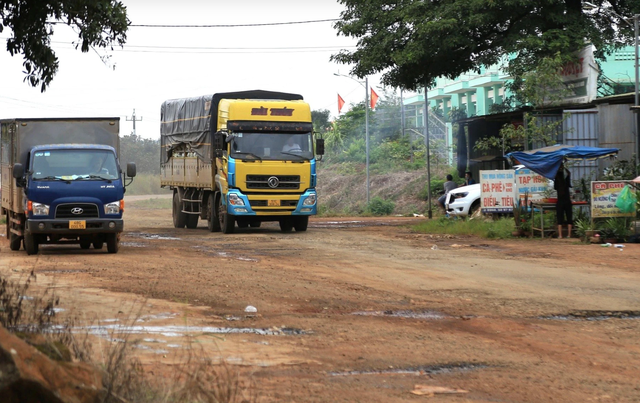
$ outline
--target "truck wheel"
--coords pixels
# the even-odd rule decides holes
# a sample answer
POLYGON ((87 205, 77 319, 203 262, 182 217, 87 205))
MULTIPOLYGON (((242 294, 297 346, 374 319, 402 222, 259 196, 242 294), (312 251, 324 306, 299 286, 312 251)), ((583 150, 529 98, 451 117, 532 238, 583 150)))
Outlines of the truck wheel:
POLYGON ((91 246, 91 242, 89 241, 80 241, 80 245, 81 249, 89 249, 91 246))
POLYGON ((297 233, 298 232, 302 232, 307 230, 309 217, 307 216, 299 216, 293 218, 293 225, 297 233))
POLYGON ((199 216, 195 214, 186 214, 186 227, 190 229, 192 229, 197 228, 197 227, 199 216))
POLYGON ((182 204, 180 199, 179 192, 175 191, 173 197, 173 223, 175 228, 184 228, 186 224, 186 214, 182 212, 182 204))
POLYGON ((287 233, 292 231, 293 227, 293 220, 290 218, 284 218, 286 219, 281 219, 279 223, 280 224, 281 232, 287 233))
POLYGON ((16 251, 20 250, 21 246, 22 238, 14 233, 10 233, 9 240, 10 238, 10 245, 9 243, 10 248, 12 251, 16 251))
POLYGON ((218 212, 219 222, 221 229, 224 234, 229 234, 234 232, 235 226, 235 220, 232 215, 229 215, 226 210, 222 203, 222 195, 218 199, 218 212))
POLYGON ((34 235, 28 231, 25 231, 24 238, 24 246, 26 251, 28 255, 34 255, 38 253, 38 241, 35 235, 34 235))
POLYGON ((108 253, 117 253, 119 249, 119 234, 113 233, 109 233, 106 238, 107 248, 108 253))
POLYGON ((259 228, 261 225, 261 221, 252 221, 249 223, 250 227, 255 228, 259 228))
POLYGON ((94 249, 99 250, 101 250, 103 247, 104 242, 102 241, 96 241, 92 243, 94 244, 93 245, 94 249))
POLYGON ((207 210, 208 216, 207 225, 210 232, 216 232, 220 231, 220 223, 218 219, 217 212, 217 207, 215 201, 215 194, 211 193, 207 199, 207 210))

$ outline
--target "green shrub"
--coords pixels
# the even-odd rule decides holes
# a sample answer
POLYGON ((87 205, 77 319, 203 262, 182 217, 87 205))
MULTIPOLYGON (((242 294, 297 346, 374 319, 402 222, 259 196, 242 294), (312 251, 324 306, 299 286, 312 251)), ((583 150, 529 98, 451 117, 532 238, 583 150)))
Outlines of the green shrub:
POLYGON ((370 201, 367 207, 366 212, 369 214, 376 216, 380 216, 389 215, 393 212, 396 204, 390 201, 387 201, 379 197, 373 197, 370 201))

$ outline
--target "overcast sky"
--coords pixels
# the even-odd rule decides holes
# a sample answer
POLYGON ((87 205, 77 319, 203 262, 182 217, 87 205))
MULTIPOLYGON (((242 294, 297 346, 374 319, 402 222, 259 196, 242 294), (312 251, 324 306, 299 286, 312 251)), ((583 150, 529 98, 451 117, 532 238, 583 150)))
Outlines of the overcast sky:
MULTIPOLYGON (((56 24, 53 46, 60 63, 58 72, 45 94, 25 84, 21 56, 11 57, 2 44, 0 52, 0 118, 116 116, 121 118, 121 136, 133 132, 132 114, 134 109, 137 117, 136 134, 148 138, 159 138, 160 107, 163 100, 224 92, 258 89, 297 93, 302 94, 313 110, 329 109, 334 117, 337 113, 337 92, 342 96, 348 105, 364 100, 364 88, 350 78, 336 77, 334 73, 348 74, 349 66, 331 63, 328 58, 342 48, 354 50, 356 40, 336 35, 332 22, 258 27, 210 28, 164 28, 130 27, 124 49, 83 53, 73 48, 72 43, 78 36, 68 27, 56 24), (110 56, 106 64, 100 59, 101 54, 110 56)), ((297 0, 238 0, 230 2, 199 0, 124 0, 132 25, 156 24, 215 25, 275 23, 339 18, 343 6, 334 0, 301 1, 297 0)), ((376 76, 368 78, 378 94, 383 94, 376 76)), ((3 43, 11 34, 6 30, 0 36, 3 43)))

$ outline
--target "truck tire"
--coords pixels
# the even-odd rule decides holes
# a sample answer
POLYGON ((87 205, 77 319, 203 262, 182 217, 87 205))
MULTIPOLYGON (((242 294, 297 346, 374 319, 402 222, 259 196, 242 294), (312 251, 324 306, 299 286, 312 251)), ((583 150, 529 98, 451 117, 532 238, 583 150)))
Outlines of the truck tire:
POLYGON ((26 251, 28 255, 33 255, 37 254, 39 249, 38 240, 35 235, 34 235, 28 231, 25 231, 24 236, 24 246, 26 251))
POLYGON ((293 220, 290 218, 284 218, 279 221, 281 232, 287 233, 292 231, 293 227, 293 220))
POLYGON ((119 249, 119 234, 115 233, 108 233, 106 237, 107 249, 108 253, 117 253, 119 249))
POLYGON ((207 199, 207 211, 208 217, 207 222, 207 226, 210 232, 217 232, 221 229, 219 220, 217 214, 217 207, 215 199, 215 194, 211 193, 207 199))
POLYGON ((102 241, 94 241, 93 244, 94 249, 99 250, 101 250, 103 248, 104 242, 102 241))
POLYGON ((182 203, 180 199, 179 192, 175 190, 173 197, 173 209, 172 213, 173 217, 173 223, 175 228, 184 228, 186 224, 186 214, 182 212, 182 203))
POLYGON ((308 226, 309 216, 299 216, 293 218, 293 225, 296 231, 297 232, 301 232, 306 231, 308 226))
POLYGON ((9 246, 12 251, 16 251, 20 250, 21 246, 22 238, 14 233, 10 233, 9 238, 10 242, 9 246))
POLYGON ((91 241, 80 241, 80 245, 81 249, 89 249, 91 246, 91 241))
POLYGON ((197 227, 199 217, 197 214, 185 214, 186 216, 186 227, 190 229, 198 228, 197 227))
POLYGON ((249 225, 251 226, 249 227, 255 228, 259 228, 261 225, 261 221, 251 221, 249 225))
POLYGON ((219 222, 221 229, 224 234, 229 234, 234 232, 235 226, 235 220, 233 216, 228 214, 222 202, 222 195, 218 199, 218 214, 219 222))

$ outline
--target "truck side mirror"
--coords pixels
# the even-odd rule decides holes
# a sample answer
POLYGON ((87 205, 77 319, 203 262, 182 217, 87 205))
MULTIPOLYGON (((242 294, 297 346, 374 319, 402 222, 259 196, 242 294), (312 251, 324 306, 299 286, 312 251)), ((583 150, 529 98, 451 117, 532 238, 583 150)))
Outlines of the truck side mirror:
POLYGON ((215 156, 217 157, 221 157, 223 156, 223 152, 226 147, 226 133, 222 131, 218 131, 214 133, 214 142, 215 156))
POLYGON ((136 176, 136 165, 134 162, 130 162, 128 163, 127 164, 127 176, 132 178, 136 176))
POLYGON ((324 139, 316 139, 316 154, 319 155, 324 155, 325 150, 324 145, 324 139))
POLYGON ((22 179, 24 176, 24 168, 22 164, 20 163, 15 163, 13 169, 13 177, 16 179, 22 179))
POLYGON ((24 166, 20 163, 15 163, 13 169, 13 177, 15 178, 16 182, 16 187, 21 188, 25 186, 24 170, 24 166))

